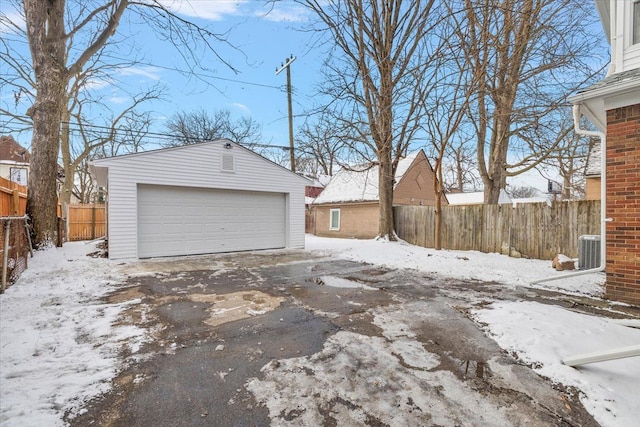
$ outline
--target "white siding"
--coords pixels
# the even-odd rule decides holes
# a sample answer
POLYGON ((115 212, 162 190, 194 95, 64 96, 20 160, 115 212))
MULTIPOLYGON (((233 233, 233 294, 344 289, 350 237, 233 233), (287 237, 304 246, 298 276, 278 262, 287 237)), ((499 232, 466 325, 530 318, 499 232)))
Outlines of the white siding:
POLYGON ((109 255, 111 259, 128 258, 137 258, 137 184, 145 184, 256 191, 285 193, 288 225, 286 240, 286 248, 304 248, 304 187, 308 181, 246 149, 234 144, 231 149, 224 149, 225 140, 183 147, 147 152, 93 161, 96 168, 108 167, 109 245, 109 255), (235 172, 220 171, 222 154, 234 154, 235 172))

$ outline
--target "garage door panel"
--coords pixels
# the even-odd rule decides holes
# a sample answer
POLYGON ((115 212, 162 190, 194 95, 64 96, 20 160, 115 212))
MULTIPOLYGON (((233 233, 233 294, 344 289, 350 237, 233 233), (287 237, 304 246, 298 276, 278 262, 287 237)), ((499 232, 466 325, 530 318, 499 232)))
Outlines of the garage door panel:
POLYGON ((256 192, 146 185, 138 185, 138 257, 166 256, 260 249, 281 248, 286 246, 285 203, 285 194, 256 192))

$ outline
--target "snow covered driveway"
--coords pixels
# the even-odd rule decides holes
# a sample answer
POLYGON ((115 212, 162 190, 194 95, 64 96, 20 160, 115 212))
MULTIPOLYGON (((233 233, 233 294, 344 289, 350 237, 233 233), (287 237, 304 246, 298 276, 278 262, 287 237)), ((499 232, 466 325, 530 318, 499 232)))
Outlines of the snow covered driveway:
POLYGON ((526 287, 527 282, 552 273, 549 263, 467 252, 431 251, 400 243, 307 238, 308 251, 276 251, 131 262, 122 265, 83 256, 84 245, 70 244, 52 253, 38 254, 23 277, 0 298, 1 320, 0 424, 5 425, 111 425, 115 426, 306 425, 634 425, 634 412, 640 401, 633 388, 640 380, 638 361, 633 359, 577 370, 561 365, 558 359, 588 349, 588 343, 611 345, 640 338, 636 330, 611 324, 602 318, 638 315, 633 308, 611 305, 599 299, 601 276, 548 283, 552 290, 526 287))

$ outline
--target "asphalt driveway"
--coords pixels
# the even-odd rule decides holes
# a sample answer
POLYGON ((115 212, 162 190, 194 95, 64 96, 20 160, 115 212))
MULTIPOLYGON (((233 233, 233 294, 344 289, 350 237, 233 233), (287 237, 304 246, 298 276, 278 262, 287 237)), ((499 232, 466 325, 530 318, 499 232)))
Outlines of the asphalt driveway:
POLYGON ((528 299, 557 304, 574 304, 558 294, 522 288, 509 288, 493 283, 467 282, 430 277, 412 270, 388 270, 360 263, 324 258, 301 251, 271 251, 146 261, 120 266, 128 282, 109 298, 114 302, 132 302, 122 322, 146 327, 151 338, 141 349, 125 350, 121 356, 128 366, 116 379, 110 393, 90 403, 83 414, 67 421, 73 426, 239 426, 276 425, 309 426, 366 425, 375 426, 432 425, 454 426, 481 425, 576 425, 598 425, 579 403, 577 394, 540 377, 514 355, 506 354, 467 316, 468 310, 496 299, 528 299))

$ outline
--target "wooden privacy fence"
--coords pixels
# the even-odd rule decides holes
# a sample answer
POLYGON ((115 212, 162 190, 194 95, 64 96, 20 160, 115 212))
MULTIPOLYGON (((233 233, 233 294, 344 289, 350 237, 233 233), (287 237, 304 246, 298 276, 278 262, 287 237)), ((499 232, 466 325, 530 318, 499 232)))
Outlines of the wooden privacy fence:
POLYGON ((26 214, 27 191, 27 187, 8 180, 4 178, 0 177, 0 216, 22 216, 26 214))
POLYGON ((68 225, 68 232, 67 237, 69 241, 90 240, 106 236, 106 210, 104 204, 78 204, 76 205, 69 205, 67 221, 68 225))
MULTIPOLYGON (((574 201, 570 202, 555 202, 550 206, 545 203, 519 204, 516 208, 509 205, 493 205, 447 206, 442 208, 442 245, 443 249, 462 250, 474 250, 485 252, 509 253, 511 247, 517 251, 524 257, 538 259, 552 259, 559 252, 573 258, 578 256, 578 240, 581 235, 600 235, 600 201, 574 201)), ((394 208, 396 232, 400 238, 412 244, 431 248, 435 247, 435 208, 431 206, 398 206, 394 208)))

